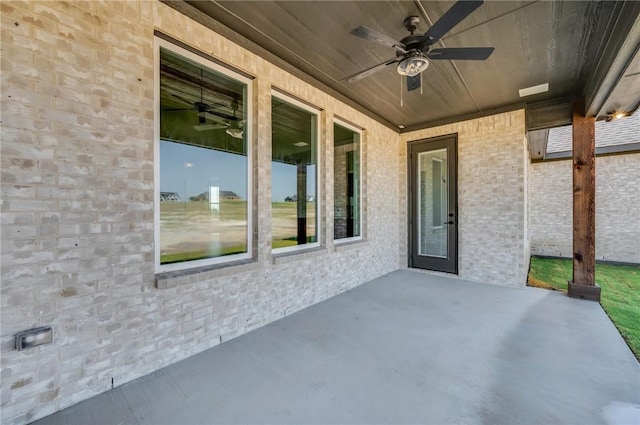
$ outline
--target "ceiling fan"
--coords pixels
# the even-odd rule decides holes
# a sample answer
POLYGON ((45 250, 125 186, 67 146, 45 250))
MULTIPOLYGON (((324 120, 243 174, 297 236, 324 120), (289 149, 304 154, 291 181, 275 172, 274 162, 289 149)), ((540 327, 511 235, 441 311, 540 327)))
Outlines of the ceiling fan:
POLYGON ((415 34, 420 19, 416 16, 408 16, 403 23, 410 34, 401 40, 397 41, 386 35, 366 27, 360 26, 352 30, 351 34, 361 38, 373 41, 395 49, 396 57, 379 64, 346 78, 347 82, 355 82, 383 69, 390 65, 398 63, 397 71, 400 75, 407 76, 407 91, 415 90, 421 86, 420 74, 429 66, 429 60, 485 60, 495 51, 493 47, 438 48, 433 47, 440 39, 444 35, 484 3, 484 0, 475 0, 471 1, 459 0, 437 21, 423 35, 415 34))
MULTIPOLYGON (((193 127, 198 131, 228 128, 238 129, 240 120, 236 115, 236 111, 238 107, 237 100, 234 100, 231 106, 233 110, 233 116, 215 109, 226 105, 223 103, 217 102, 211 105, 204 102, 204 93, 203 70, 201 70, 200 99, 192 102, 179 95, 174 93, 169 94, 183 103, 193 106, 186 108, 163 108, 164 111, 184 111, 195 110, 198 114, 198 124, 193 127), (207 117, 216 122, 217 123, 207 123, 207 117)), ((231 133, 227 131, 230 135, 231 133)))
POLYGON ((226 133, 230 136, 234 138, 241 139, 243 138, 243 133, 242 124, 245 121, 236 117, 236 113, 238 108, 238 103, 237 99, 234 99, 231 105, 233 112, 233 120, 225 122, 226 128, 226 133))

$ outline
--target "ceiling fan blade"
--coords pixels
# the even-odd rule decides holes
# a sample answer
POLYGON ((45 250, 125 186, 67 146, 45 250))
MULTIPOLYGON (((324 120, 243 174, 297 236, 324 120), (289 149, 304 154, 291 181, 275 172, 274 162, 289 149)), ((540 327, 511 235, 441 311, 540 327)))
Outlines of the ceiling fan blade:
POLYGON ((196 125, 195 124, 194 129, 198 131, 203 131, 221 129, 226 129, 227 127, 226 125, 220 124, 208 124, 204 123, 202 124, 196 125))
POLYGON ((420 88, 421 84, 421 76, 419 73, 418 75, 412 76, 407 76, 407 91, 411 91, 420 88))
POLYGON ((201 115, 205 114, 208 118, 213 119, 218 121, 222 120, 231 121, 237 121, 242 119, 225 113, 216 111, 209 109, 208 109, 202 113, 201 114, 201 115))
POLYGON ((372 74, 381 70, 387 66, 399 62, 403 57, 396 57, 396 58, 386 61, 365 70, 351 76, 347 77, 344 79, 351 83, 367 77, 372 74))
POLYGON ((427 58, 434 60, 485 60, 493 53, 494 49, 493 47, 469 47, 465 48, 450 48, 434 49, 427 54, 427 58))
POLYGON ((374 30, 363 26, 359 26, 351 31, 352 35, 365 39, 371 40, 386 46, 394 48, 402 53, 406 53, 406 46, 402 43, 388 36, 378 32, 374 30))
POLYGON ((174 93, 170 93, 173 97, 178 99, 184 103, 191 106, 191 109, 194 109, 193 105, 194 103, 174 93))
POLYGON ((435 43, 445 34, 448 32, 484 3, 484 0, 474 0, 470 1, 464 0, 459 0, 437 21, 433 25, 423 36, 420 41, 420 45, 422 49, 435 43))

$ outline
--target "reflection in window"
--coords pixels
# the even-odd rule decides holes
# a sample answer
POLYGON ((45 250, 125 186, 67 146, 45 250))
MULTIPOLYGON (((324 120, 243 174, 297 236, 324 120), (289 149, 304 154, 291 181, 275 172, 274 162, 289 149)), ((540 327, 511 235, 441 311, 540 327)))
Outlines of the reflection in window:
POLYGON ((272 248, 276 249, 317 242, 317 115, 299 106, 298 107, 272 96, 272 248))
POLYGON ((432 226, 435 228, 439 228, 443 226, 443 221, 445 218, 446 214, 443 210, 444 205, 443 198, 445 192, 443 187, 446 182, 445 176, 443 174, 443 159, 437 158, 432 158, 432 211, 433 209, 432 226))
POLYGON ((448 186, 447 149, 439 149, 418 153, 418 194, 419 204, 418 225, 419 255, 446 258, 447 254, 448 234, 449 228, 445 223, 448 212, 448 186))
POLYGON ((360 134, 338 124, 334 124, 334 239, 356 237, 361 235, 360 181, 361 177, 360 170, 360 134))
POLYGON ((160 48, 160 111, 159 182, 159 244, 161 265, 196 260, 210 260, 233 254, 244 254, 248 252, 248 185, 247 136, 245 131, 247 84, 231 78, 194 60, 188 59, 164 48, 160 48))

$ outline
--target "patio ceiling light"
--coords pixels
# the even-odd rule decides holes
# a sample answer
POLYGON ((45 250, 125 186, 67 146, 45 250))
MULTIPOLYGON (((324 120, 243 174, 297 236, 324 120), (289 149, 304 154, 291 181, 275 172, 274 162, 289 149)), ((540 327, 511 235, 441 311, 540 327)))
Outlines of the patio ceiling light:
POLYGON ((615 112, 611 112, 606 114, 605 121, 608 122, 616 120, 623 118, 627 116, 627 113, 619 111, 615 112))

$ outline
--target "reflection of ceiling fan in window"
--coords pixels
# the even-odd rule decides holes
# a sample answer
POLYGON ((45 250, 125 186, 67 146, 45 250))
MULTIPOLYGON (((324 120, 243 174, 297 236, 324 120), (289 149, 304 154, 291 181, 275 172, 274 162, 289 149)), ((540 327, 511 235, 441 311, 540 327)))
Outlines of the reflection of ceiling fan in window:
POLYGON ((183 103, 192 106, 187 108, 163 108, 163 111, 196 111, 198 115, 198 124, 193 127, 199 131, 221 129, 226 129, 226 133, 235 138, 243 138, 242 127, 243 120, 235 115, 238 108, 238 103, 237 98, 233 100, 231 105, 233 116, 218 110, 226 104, 217 102, 213 104, 209 104, 204 101, 204 94, 203 71, 201 68, 200 99, 192 102, 177 94, 170 92, 171 96, 183 103))
POLYGON ((243 120, 236 117, 236 113, 238 108, 238 102, 235 98, 231 105, 233 112, 233 119, 229 121, 228 125, 226 129, 226 133, 235 138, 242 139, 243 137, 243 132, 242 128, 243 120))

